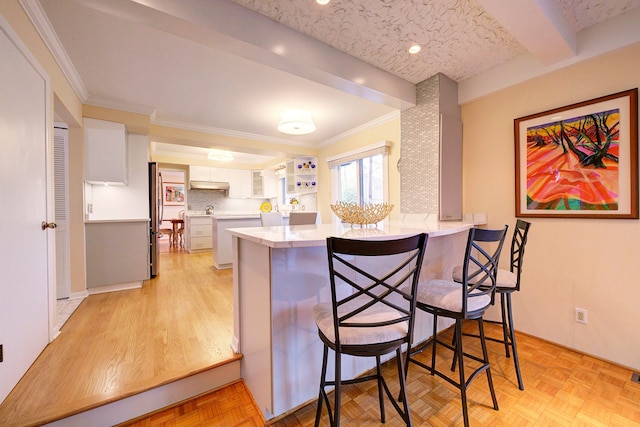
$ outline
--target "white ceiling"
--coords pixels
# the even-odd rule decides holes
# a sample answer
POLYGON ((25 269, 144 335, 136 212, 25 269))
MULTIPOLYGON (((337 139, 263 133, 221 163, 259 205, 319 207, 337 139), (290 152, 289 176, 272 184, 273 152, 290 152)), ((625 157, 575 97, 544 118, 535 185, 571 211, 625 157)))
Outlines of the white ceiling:
MULTIPOLYGON (((640 0, 333 0, 324 7, 311 0, 21 0, 84 103, 152 115, 152 123, 237 137, 288 144, 294 147, 319 147, 330 143, 354 130, 387 120, 415 103, 415 84, 440 72, 459 82, 461 103, 504 86, 605 52, 640 40, 640 0), (290 108, 307 109, 312 115, 318 130, 310 135, 286 136, 275 129, 283 111, 290 108), (415 41, 424 47, 419 54, 410 56, 406 48, 415 41), (526 64, 521 73, 518 64, 526 64)), ((223 137, 218 148, 227 148, 223 137)), ((155 144, 170 151, 176 148, 155 144)))

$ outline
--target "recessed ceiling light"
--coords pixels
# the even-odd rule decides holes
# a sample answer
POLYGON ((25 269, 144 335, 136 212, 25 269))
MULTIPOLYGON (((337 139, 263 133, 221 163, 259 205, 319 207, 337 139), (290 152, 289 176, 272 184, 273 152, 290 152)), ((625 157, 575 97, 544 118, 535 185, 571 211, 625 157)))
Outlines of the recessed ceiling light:
POLYGON ((414 44, 409 47, 408 52, 411 54, 416 54, 422 50, 422 46, 418 44, 414 44))
POLYGON ((329 3, 330 0, 316 0, 317 3, 321 5, 325 5, 329 3))

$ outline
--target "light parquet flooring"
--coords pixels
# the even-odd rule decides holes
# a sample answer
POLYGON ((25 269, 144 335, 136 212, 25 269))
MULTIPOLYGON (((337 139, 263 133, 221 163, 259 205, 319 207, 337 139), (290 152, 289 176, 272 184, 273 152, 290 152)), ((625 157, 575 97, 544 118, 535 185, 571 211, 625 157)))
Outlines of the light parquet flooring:
MULTIPOLYGON (((481 375, 472 382, 468 391, 471 426, 608 426, 625 427, 640 426, 640 385, 631 381, 631 371, 523 334, 517 334, 520 361, 526 389, 521 392, 517 386, 512 360, 505 357, 504 347, 496 343, 488 343, 493 378, 500 409, 493 411, 485 374, 481 375)), ((260 426, 262 422, 253 415, 254 409, 245 387, 237 385, 229 387, 151 416, 129 423, 127 427, 176 426, 260 426), (236 402, 235 414, 247 411, 247 418, 230 420, 207 418, 200 414, 217 413, 228 409, 231 401, 236 402)), ((459 391, 440 378, 431 376, 415 365, 411 365, 408 380, 408 390, 414 426, 463 426, 459 391)), ((375 382, 345 386, 343 393, 341 425, 346 427, 379 426, 403 426, 402 420, 386 401, 387 420, 385 424, 380 423, 375 382)), ((313 402, 271 424, 275 427, 308 427, 314 424, 316 403, 313 402)), ((397 392, 395 363, 386 362, 383 370, 393 393, 397 392)), ((477 355, 480 351, 477 339, 465 337, 465 349, 477 355)), ((450 352, 444 350, 438 354, 439 367, 446 370, 451 360, 450 352)), ((487 324, 486 329, 495 335, 500 332, 496 325, 487 324)), ((424 361, 430 360, 430 350, 426 351, 417 357, 424 361)), ((321 425, 329 426, 325 408, 321 425)), ((449 330, 442 335, 451 337, 449 330)))
POLYGON ((175 250, 161 253, 161 271, 156 278, 144 282, 143 287, 138 289, 92 295, 85 299, 63 327, 59 336, 47 346, 22 379, 0 406, 0 426, 24 426, 37 425, 87 410, 211 368, 236 357, 230 347, 232 336, 232 270, 216 271, 209 252, 193 254, 175 250))

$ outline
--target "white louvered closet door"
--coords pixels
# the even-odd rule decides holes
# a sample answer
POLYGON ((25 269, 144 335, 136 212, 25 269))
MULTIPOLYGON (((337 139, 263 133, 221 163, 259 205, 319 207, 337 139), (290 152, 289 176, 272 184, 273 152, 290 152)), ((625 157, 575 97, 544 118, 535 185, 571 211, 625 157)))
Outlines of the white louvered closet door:
POLYGON ((68 147, 68 130, 66 125, 57 123, 56 122, 54 130, 54 193, 56 232, 56 299, 68 298, 70 295, 70 265, 69 206, 69 202, 68 157, 67 153, 68 147))

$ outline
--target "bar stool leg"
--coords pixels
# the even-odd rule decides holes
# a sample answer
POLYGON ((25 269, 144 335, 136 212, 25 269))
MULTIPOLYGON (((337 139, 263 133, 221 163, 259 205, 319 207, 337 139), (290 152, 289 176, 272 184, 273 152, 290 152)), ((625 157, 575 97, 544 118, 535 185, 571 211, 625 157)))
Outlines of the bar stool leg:
POLYGON ((386 417, 384 408, 383 393, 383 387, 381 367, 380 360, 380 356, 376 356, 376 370, 378 387, 379 401, 380 410, 381 418, 381 422, 384 423, 386 422, 386 417))
MULTIPOLYGON (((487 350, 485 336, 484 332, 483 319, 479 317, 478 324, 479 332, 483 354, 483 360, 486 365, 486 371, 489 389, 491 394, 494 407, 495 410, 499 410, 496 396, 495 391, 493 385, 487 350)), ((460 358, 462 355, 460 353, 460 358)))
MULTIPOLYGON (((320 389, 319 393, 318 402, 314 427, 318 427, 321 416, 323 403, 324 402, 325 394, 324 390, 325 390, 326 373, 328 354, 328 346, 324 346, 323 354, 323 358, 321 374, 320 389)), ((331 408, 327 401, 328 412, 330 421, 331 421, 331 408)))
POLYGON ((467 407, 466 384, 464 370, 464 366, 462 344, 462 319, 456 319, 454 331, 455 339, 455 354, 458 363, 459 379, 461 398, 462 409, 463 411, 464 426, 469 427, 468 409, 467 407))
POLYGON ((511 293, 507 293, 505 301, 507 307, 508 323, 509 337, 512 349, 514 362, 518 383, 519 389, 524 391, 524 386, 523 382, 520 368, 516 342, 515 332, 513 326, 512 306, 511 297, 511 293))

